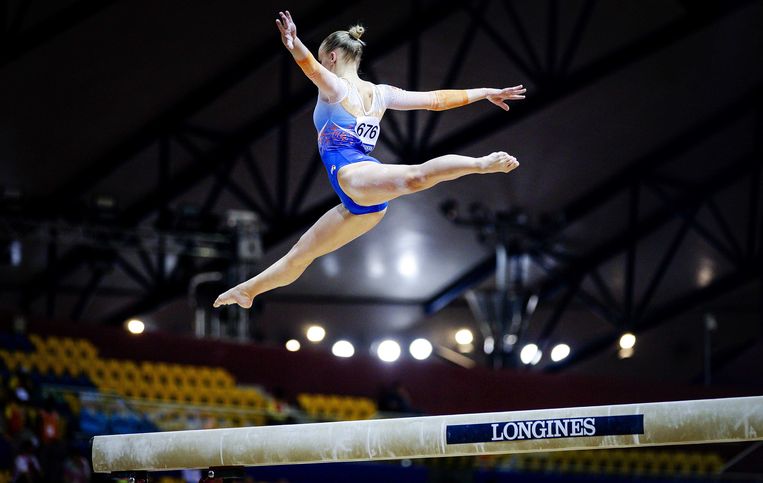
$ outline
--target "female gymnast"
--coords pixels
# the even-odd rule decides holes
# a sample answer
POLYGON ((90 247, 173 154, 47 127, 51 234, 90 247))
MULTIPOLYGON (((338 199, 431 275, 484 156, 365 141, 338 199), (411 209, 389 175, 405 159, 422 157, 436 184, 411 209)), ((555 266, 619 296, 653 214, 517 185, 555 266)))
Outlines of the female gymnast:
POLYGON ((256 295, 294 282, 316 258, 336 250, 376 226, 384 216, 389 201, 400 196, 425 190, 443 181, 455 179, 468 174, 507 173, 520 166, 516 159, 503 151, 476 158, 451 154, 442 156, 417 165, 385 165, 369 155, 380 135, 379 123, 386 109, 405 110, 422 109, 439 111, 459 107, 485 98, 507 112, 509 108, 505 101, 523 99, 525 91, 522 85, 501 89, 485 88, 423 92, 411 92, 383 84, 375 85, 359 78, 358 69, 364 45, 360 38, 364 31, 363 26, 355 26, 346 31, 335 31, 320 44, 317 61, 297 36, 297 29, 290 12, 280 12, 276 22, 283 43, 304 73, 320 90, 313 118, 318 134, 318 148, 333 188, 341 200, 340 204, 328 211, 303 235, 287 254, 261 273, 221 294, 214 303, 214 307, 233 304, 249 309, 256 295))

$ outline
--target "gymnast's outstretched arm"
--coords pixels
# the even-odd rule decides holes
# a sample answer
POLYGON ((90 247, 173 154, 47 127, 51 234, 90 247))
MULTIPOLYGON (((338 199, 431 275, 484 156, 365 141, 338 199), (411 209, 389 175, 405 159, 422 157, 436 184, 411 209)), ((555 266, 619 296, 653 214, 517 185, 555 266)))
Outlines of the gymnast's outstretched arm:
POLYGON ((336 101, 344 95, 346 87, 337 76, 318 62, 309 50, 301 41, 297 36, 296 26, 290 14, 287 10, 286 12, 279 12, 280 18, 275 21, 281 34, 281 39, 285 46, 304 73, 319 89, 320 95, 330 102, 336 101))
POLYGON ((502 89, 488 88, 482 88, 459 90, 438 90, 426 92, 407 91, 393 86, 379 85, 387 109, 402 110, 418 110, 416 109, 439 111, 460 107, 481 100, 486 99, 508 112, 509 107, 506 101, 524 99, 526 90, 522 85, 502 89))

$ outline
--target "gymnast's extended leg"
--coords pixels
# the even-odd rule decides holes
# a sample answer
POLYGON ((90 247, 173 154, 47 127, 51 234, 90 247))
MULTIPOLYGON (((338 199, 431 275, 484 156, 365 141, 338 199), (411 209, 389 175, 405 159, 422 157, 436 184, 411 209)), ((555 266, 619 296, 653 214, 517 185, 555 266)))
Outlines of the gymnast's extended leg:
POLYGON ((214 308, 222 305, 237 304, 245 308, 251 307, 253 298, 266 291, 289 284, 296 280, 316 258, 336 250, 376 226, 383 217, 387 209, 373 213, 359 215, 351 214, 341 203, 327 212, 303 235, 287 254, 261 273, 221 294, 214 303, 214 308))
POLYGON ((360 162, 342 167, 338 174, 338 181, 343 190, 356 203, 366 206, 378 204, 389 201, 400 196, 413 193, 427 189, 443 181, 452 180, 470 174, 507 173, 520 166, 516 159, 504 152, 498 152, 478 158, 458 155, 445 155, 417 165, 390 165, 371 162, 360 162))

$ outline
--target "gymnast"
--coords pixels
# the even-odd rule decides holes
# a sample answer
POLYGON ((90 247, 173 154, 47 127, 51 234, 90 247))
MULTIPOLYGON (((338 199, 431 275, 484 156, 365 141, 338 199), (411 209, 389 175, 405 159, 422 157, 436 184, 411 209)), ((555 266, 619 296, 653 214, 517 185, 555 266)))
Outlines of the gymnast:
POLYGON ((386 165, 369 155, 380 136, 380 121, 386 109, 405 110, 423 109, 438 111, 460 107, 484 98, 508 112, 506 101, 523 99, 525 91, 522 85, 502 89, 486 88, 413 92, 382 84, 377 85, 360 79, 358 69, 365 43, 360 38, 365 29, 357 24, 346 31, 335 31, 320 44, 317 61, 297 36, 297 29, 290 12, 280 12, 276 22, 283 43, 304 73, 319 89, 318 98, 313 117, 318 134, 318 149, 332 186, 342 202, 322 216, 298 241, 288 253, 258 275, 222 293, 214 303, 214 307, 233 304, 250 309, 254 297, 262 293, 294 282, 316 258, 338 249, 376 226, 384 216, 389 201, 401 196, 425 190, 443 181, 451 180, 470 174, 507 173, 520 166, 516 159, 504 152, 497 152, 478 158, 449 154, 416 165, 386 165))

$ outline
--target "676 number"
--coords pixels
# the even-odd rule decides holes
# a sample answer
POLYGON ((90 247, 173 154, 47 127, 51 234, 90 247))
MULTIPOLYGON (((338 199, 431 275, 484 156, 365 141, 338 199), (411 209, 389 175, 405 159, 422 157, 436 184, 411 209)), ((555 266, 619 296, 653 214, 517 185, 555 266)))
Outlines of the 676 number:
POLYGON ((369 125, 365 123, 362 123, 357 126, 356 131, 361 137, 366 135, 369 139, 373 139, 377 136, 379 127, 378 125, 369 125))

